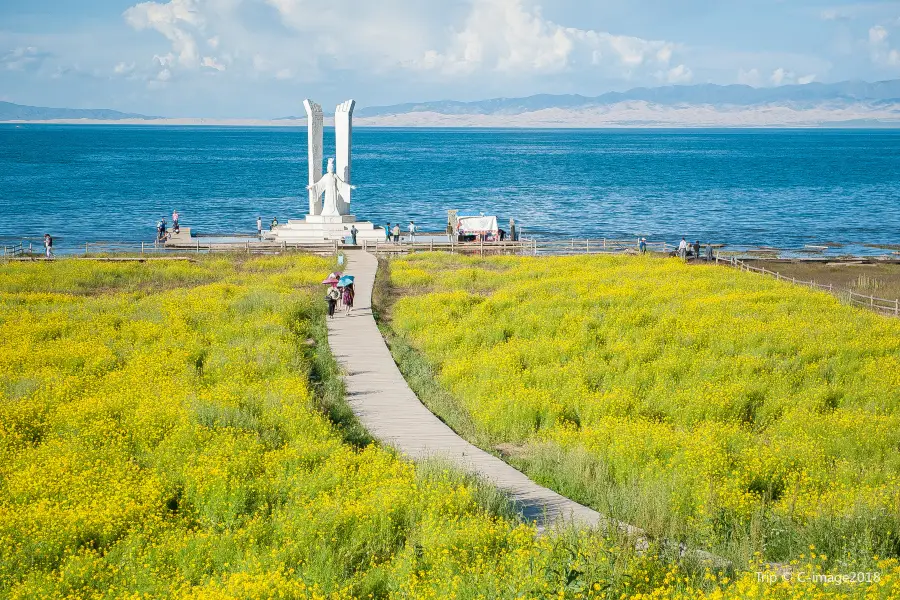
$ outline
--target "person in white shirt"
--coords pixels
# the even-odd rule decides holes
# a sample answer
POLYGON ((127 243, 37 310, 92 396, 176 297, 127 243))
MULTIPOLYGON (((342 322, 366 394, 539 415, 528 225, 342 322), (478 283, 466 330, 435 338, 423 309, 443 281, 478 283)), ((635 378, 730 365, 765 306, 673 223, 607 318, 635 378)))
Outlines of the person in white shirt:
POLYGON ((172 214, 173 227, 172 227, 175 234, 176 232, 176 234, 180 232, 179 223, 179 216, 180 216, 176 209, 174 210, 172 214))
POLYGON ((262 237, 262 223, 261 216, 258 216, 256 223, 259 237, 262 237))
POLYGON ((410 221, 408 228, 409 234, 409 238, 410 242, 415 242, 415 234, 416 236, 417 229, 413 221, 410 221))
POLYGON ((678 247, 678 254, 681 259, 686 259, 686 256, 688 245, 685 238, 683 237, 678 247))

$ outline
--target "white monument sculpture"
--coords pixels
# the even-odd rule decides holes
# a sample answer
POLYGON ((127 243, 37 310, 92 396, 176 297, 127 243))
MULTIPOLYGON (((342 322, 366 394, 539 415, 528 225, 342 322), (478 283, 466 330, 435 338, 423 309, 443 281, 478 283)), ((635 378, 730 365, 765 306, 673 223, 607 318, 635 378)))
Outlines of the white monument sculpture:
POLYGON ((270 236, 289 243, 300 242, 320 242, 348 238, 352 226, 357 230, 357 242, 361 244, 364 240, 379 241, 384 239, 383 230, 377 229, 369 222, 360 222, 350 213, 351 191, 356 188, 351 183, 351 157, 352 115, 356 101, 350 100, 337 105, 334 122, 336 141, 336 158, 328 158, 326 173, 322 173, 324 125, 324 116, 321 106, 308 99, 303 101, 307 116, 308 140, 308 186, 309 213, 304 220, 290 220, 285 224, 274 228, 270 236))

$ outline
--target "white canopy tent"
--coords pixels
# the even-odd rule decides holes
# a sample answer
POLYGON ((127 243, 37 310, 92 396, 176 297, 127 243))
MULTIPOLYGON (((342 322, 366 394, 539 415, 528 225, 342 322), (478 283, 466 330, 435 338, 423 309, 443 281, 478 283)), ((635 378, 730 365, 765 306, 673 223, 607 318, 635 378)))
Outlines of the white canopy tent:
POLYGON ((457 232, 459 236, 475 236, 480 239, 491 240, 499 239, 499 229, 496 216, 461 216, 457 218, 457 232))

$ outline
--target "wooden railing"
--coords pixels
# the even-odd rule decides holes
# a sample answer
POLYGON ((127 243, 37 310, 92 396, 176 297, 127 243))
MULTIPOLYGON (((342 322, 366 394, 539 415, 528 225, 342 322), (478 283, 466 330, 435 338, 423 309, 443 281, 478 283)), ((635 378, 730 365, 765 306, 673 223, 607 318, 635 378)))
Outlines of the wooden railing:
POLYGON ((25 250, 24 243, 20 242, 20 243, 9 246, 3 246, 3 251, 2 255, 7 258, 12 257, 22 256, 25 254, 25 250))
POLYGON ((761 267, 751 265, 735 257, 721 258, 716 253, 715 260, 717 264, 726 264, 747 272, 753 272, 773 277, 779 280, 828 292, 834 294, 850 305, 862 307, 890 316, 900 317, 900 299, 887 299, 861 294, 850 289, 836 288, 831 284, 826 285, 812 281, 799 280, 793 277, 788 277, 761 267))
MULTIPOLYGON (((362 249, 379 254, 400 254, 414 252, 431 251, 486 255, 496 254, 543 255, 597 254, 606 253, 616 253, 628 250, 638 252, 638 242, 634 240, 621 240, 601 238, 593 239, 541 240, 531 239, 514 241, 468 242, 456 242, 431 240, 411 242, 407 239, 396 242, 379 241, 375 242, 364 241, 362 249)), ((670 252, 675 248, 665 242, 647 242, 647 252, 670 252)))
POLYGON ((305 251, 309 252, 333 254, 337 252, 339 245, 337 241, 322 243, 292 243, 269 241, 219 242, 202 242, 200 238, 193 238, 190 243, 178 244, 165 244, 157 242, 91 242, 85 243, 84 254, 134 253, 140 255, 180 252, 204 253, 221 252, 244 252, 248 254, 266 254, 289 251, 305 251))

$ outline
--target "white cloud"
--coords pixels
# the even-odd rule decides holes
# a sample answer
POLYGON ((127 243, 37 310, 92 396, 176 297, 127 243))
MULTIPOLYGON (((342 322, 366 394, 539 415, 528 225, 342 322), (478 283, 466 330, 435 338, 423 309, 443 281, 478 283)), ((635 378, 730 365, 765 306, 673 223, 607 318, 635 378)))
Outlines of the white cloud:
POLYGON ((900 52, 890 46, 890 33, 887 28, 881 25, 877 25, 870 28, 868 35, 868 45, 872 62, 879 65, 893 67, 900 66, 900 52))
POLYGON ((123 62, 119 62, 114 68, 113 72, 117 75, 127 75, 133 72, 136 66, 133 62, 129 64, 123 62))
POLYGON ((760 86, 762 79, 758 68, 753 68, 749 70, 740 69, 738 73, 738 83, 755 87, 760 86))
POLYGON ((681 64, 673 68, 668 71, 666 79, 669 83, 676 84, 685 84, 691 82, 693 79, 693 74, 691 69, 682 64, 681 64))
POLYGON ((24 46, 15 48, 0 58, 0 62, 7 70, 18 71, 23 71, 32 69, 38 67, 50 54, 42 51, 33 46, 24 46))
POLYGON ((318 4, 305 0, 170 0, 166 2, 142 2, 125 11, 124 18, 135 29, 157 31, 169 41, 174 62, 159 65, 171 69, 223 68, 248 70, 255 75, 277 78, 313 77, 327 69, 345 69, 378 73, 409 69, 448 75, 476 75, 486 77, 497 74, 520 78, 588 69, 604 76, 629 79, 663 73, 662 80, 685 83, 694 75, 686 65, 670 65, 679 49, 676 43, 564 26, 548 20, 532 0, 461 0, 440 6, 440 19, 436 19, 435 4, 405 0, 382 0, 377 3, 341 0, 318 4), (267 4, 285 27, 285 31, 264 35, 243 27, 241 6, 255 2, 267 4), (204 56, 201 47, 210 49, 217 56, 204 56), (446 22, 459 24, 447 27, 446 22))
POLYGON ((813 82, 816 78, 816 74, 810 74, 803 76, 799 76, 792 71, 779 67, 773 71, 770 77, 770 82, 774 85, 789 85, 796 84, 805 85, 813 82))
MULTIPOLYGON (((171 80, 174 68, 189 69, 205 68, 223 72, 227 67, 218 57, 201 55, 198 40, 204 40, 207 26, 207 19, 203 12, 215 7, 205 0, 171 0, 165 4, 153 1, 140 3, 126 10, 122 15, 129 25, 138 30, 155 30, 171 42, 171 51, 165 55, 155 55, 153 60, 160 68, 152 78, 158 82, 167 82, 171 80)), ((219 44, 219 38, 215 35, 206 39, 206 45, 215 50, 219 44)))
POLYGON ((225 71, 226 69, 225 65, 219 62, 213 57, 205 56, 202 60, 200 66, 218 71, 225 71))
POLYGON ((886 41, 889 36, 889 34, 886 28, 880 25, 870 27, 869 34, 869 43, 875 45, 880 44, 886 41))
MULTIPOLYGON (((436 69, 448 74, 467 73, 482 71, 518 74, 552 73, 581 68, 601 67, 615 69, 619 74, 628 75, 639 68, 668 66, 676 46, 671 42, 646 40, 641 38, 562 26, 544 18, 540 7, 527 8, 521 0, 473 0, 462 29, 454 30, 448 43, 441 49, 432 48, 407 64, 418 69, 436 69)), ((686 77, 690 70, 681 65, 673 70, 672 76, 678 78, 686 77)))
POLYGON ((203 30, 204 20, 196 0, 171 0, 165 4, 154 2, 144 2, 127 9, 123 14, 126 22, 137 30, 154 29, 171 41, 173 52, 177 55, 179 64, 188 67, 200 66, 200 57, 198 47, 193 31, 203 30))
POLYGON ((820 15, 820 19, 827 21, 848 21, 853 19, 852 13, 847 12, 841 8, 832 7, 823 10, 820 15))

